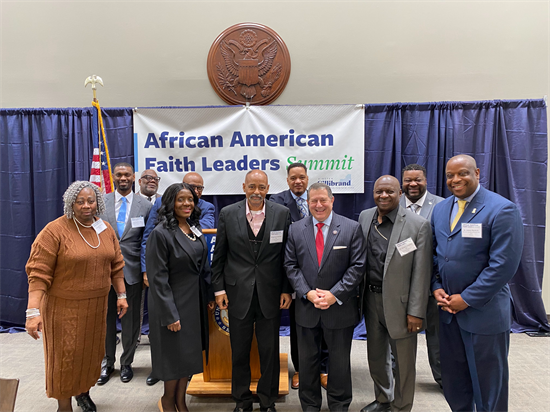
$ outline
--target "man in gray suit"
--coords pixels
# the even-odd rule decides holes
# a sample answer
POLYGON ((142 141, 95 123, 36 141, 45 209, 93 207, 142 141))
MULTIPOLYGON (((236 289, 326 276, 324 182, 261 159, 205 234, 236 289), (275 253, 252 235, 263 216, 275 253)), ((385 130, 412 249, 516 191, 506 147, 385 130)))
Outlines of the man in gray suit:
POLYGON ((327 400, 330 411, 347 411, 352 399, 352 389, 350 355, 354 327, 359 321, 357 289, 362 279, 365 268, 365 254, 363 234, 360 225, 356 222, 332 212, 334 200, 330 187, 323 183, 315 183, 308 189, 308 201, 310 216, 291 224, 285 254, 285 267, 286 273, 296 293, 296 317, 298 344, 300 361, 300 375, 299 396, 303 411, 319 411, 322 403, 320 376, 321 341, 324 336, 330 361, 330 372, 327 385, 327 400))
POLYGON ((364 407, 361 412, 384 411, 410 411, 413 406, 415 382, 415 367, 417 344, 417 335, 425 326, 423 320, 426 313, 432 265, 432 235, 430 223, 425 219, 399 206, 399 199, 401 192, 398 180, 392 176, 382 176, 374 184, 374 200, 376 207, 364 211, 360 214, 359 219, 367 244, 367 261, 365 278, 361 290, 363 308, 367 333, 368 364, 375 389, 375 401, 364 407), (395 386, 390 359, 390 346, 395 359, 395 386))
MULTIPOLYGON (((431 194, 427 189, 427 179, 426 170, 423 166, 416 164, 410 164, 403 169, 402 174, 402 188, 403 194, 400 199, 400 206, 414 212, 429 221, 431 221, 431 217, 434 206, 445 198, 431 194)), ((439 309, 436 300, 430 291, 426 316, 426 328, 425 332, 427 344, 429 362, 434 379, 442 389, 439 342, 439 309)))
MULTIPOLYGON (((133 167, 127 163, 117 163, 113 170, 113 175, 116 191, 105 195, 106 212, 100 217, 109 223, 115 231, 125 261, 124 276, 128 306, 127 314, 121 319, 123 352, 120 359, 121 367, 120 379, 124 382, 129 382, 134 375, 131 367, 140 331, 140 318, 141 300, 143 285, 143 275, 140 261, 141 241, 146 222, 152 205, 145 198, 133 195, 134 172, 133 167)), ((116 303, 118 296, 112 287, 108 299, 106 342, 106 353, 102 363, 101 375, 98 380, 98 385, 103 385, 108 381, 114 370, 116 347, 116 303)))

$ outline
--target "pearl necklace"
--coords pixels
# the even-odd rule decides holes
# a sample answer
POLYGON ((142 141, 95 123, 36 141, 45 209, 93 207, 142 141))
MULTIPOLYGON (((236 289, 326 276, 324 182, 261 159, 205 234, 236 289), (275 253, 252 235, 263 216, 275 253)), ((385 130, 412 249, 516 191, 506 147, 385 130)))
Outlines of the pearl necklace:
POLYGON ((189 225, 187 224, 188 227, 191 232, 191 236, 185 232, 181 226, 180 225, 180 229, 184 234, 185 236, 192 241, 196 241, 197 238, 193 231, 191 230, 189 225))
POLYGON ((83 224, 79 221, 73 216, 73 221, 74 221, 78 231, 80 235, 87 245, 94 249, 97 249, 100 245, 100 240, 99 235, 96 231, 96 233, 98 240, 98 245, 96 246, 92 246, 85 238, 82 234, 79 228, 79 224, 84 227, 86 228, 90 228, 94 225, 87 226, 83 224), (78 221, 78 225, 77 223, 78 221))

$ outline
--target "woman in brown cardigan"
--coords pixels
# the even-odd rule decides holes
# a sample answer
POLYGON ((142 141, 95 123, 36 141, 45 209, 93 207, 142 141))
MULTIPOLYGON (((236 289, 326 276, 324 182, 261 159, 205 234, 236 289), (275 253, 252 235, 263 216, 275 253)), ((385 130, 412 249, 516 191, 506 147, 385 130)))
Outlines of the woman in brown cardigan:
POLYGON ((118 295, 117 307, 120 318, 124 315, 127 309, 123 271, 124 261, 112 226, 96 217, 106 209, 98 186, 86 181, 77 181, 70 185, 64 195, 64 215, 49 223, 38 235, 32 246, 30 257, 26 266, 29 283, 29 295, 26 325, 27 332, 35 339, 39 338, 39 331, 43 331, 44 343, 47 396, 58 400, 59 411, 72 411, 71 398, 75 395, 78 405, 86 412, 96 411, 96 407, 89 395, 89 390, 96 382, 100 374, 101 362, 105 352, 106 315, 108 294, 112 283, 118 295))

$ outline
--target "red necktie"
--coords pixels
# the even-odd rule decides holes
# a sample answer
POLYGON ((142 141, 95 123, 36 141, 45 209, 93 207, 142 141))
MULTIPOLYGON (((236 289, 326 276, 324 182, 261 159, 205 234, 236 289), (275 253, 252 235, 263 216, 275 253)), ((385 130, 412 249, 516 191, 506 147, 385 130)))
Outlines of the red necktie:
POLYGON ((324 223, 317 223, 316 225, 318 229, 315 241, 318 260, 319 267, 320 267, 322 259, 323 252, 324 246, 324 240, 322 230, 324 223))

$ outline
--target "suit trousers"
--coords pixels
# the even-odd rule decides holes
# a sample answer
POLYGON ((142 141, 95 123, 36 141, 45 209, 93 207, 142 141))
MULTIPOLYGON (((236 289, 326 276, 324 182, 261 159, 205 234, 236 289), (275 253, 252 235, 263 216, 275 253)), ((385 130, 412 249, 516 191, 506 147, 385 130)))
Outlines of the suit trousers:
MULTIPOLYGON (((291 358, 294 368, 295 372, 299 372, 300 363, 299 362, 299 352, 295 316, 295 299, 293 299, 289 310, 290 336, 290 342, 291 358)), ((328 350, 327 345, 323 337, 322 339, 321 348, 321 362, 320 373, 324 374, 328 373, 328 350)))
MULTIPOLYGON (((140 327, 141 302, 143 286, 143 281, 129 286, 125 279, 128 308, 126 314, 120 319, 122 331, 121 339, 123 350, 120 360, 120 365, 131 365, 133 361, 138 340, 141 332, 140 327)), ((105 348, 106 352, 102 365, 105 366, 114 366, 116 358, 116 338, 117 300, 116 292, 112 286, 108 298, 108 309, 106 323, 107 323, 105 348)))
POLYGON ((453 411, 508 411, 508 384, 509 380, 508 357, 510 338, 510 331, 492 335, 481 335, 468 332, 460 328, 454 315, 450 324, 440 323, 441 365, 444 395, 449 405, 453 411))
POLYGON ((252 407, 253 401, 252 394, 250 390, 251 377, 250 360, 250 351, 254 333, 257 339, 261 374, 257 387, 257 393, 260 403, 260 408, 265 409, 273 405, 278 397, 280 367, 279 350, 279 337, 280 315, 268 320, 263 315, 259 303, 256 288, 253 295, 250 307, 244 319, 239 319, 231 315, 232 310, 228 309, 231 347, 232 353, 232 396, 238 407, 245 409, 252 407))
POLYGON ((413 333, 408 337, 400 339, 392 339, 388 332, 383 305, 383 295, 367 290, 368 298, 366 302, 365 322, 367 333, 367 345, 369 369, 374 385, 376 400, 382 403, 392 402, 392 411, 410 411, 413 405, 415 386, 416 370, 417 334, 413 333), (395 359, 395 383, 392 372, 391 352, 395 359))
POLYGON ((314 328, 308 328, 297 325, 297 330, 301 368, 299 392, 300 400, 303 411, 317 411, 321 409, 322 401, 320 377, 321 350, 323 337, 327 346, 331 364, 327 385, 327 400, 330 411, 347 411, 352 400, 352 387, 350 357, 354 326, 340 329, 328 329, 321 322, 314 328))
POLYGON ((426 317, 426 327, 425 334, 427 343, 428 357, 430 366, 434 380, 441 385, 442 380, 441 377, 440 354, 439 337, 439 308, 436 299, 430 294, 428 302, 426 317))

